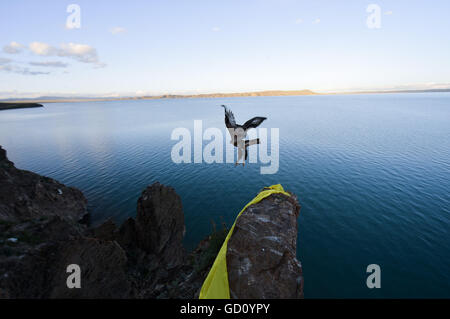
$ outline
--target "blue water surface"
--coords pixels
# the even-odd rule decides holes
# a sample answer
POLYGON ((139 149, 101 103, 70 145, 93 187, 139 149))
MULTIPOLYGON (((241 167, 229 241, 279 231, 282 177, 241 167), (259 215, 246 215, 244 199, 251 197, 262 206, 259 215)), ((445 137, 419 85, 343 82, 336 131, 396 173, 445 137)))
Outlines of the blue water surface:
POLYGON ((46 175, 82 190, 88 200, 93 223, 98 224, 110 217, 119 223, 125 219, 136 214, 136 202, 143 188, 156 181, 173 186, 182 199, 187 230, 185 244, 187 249, 193 249, 212 229, 211 223, 231 225, 237 213, 262 187, 278 183, 297 195, 302 206, 299 218, 297 254, 303 265, 305 298, 450 297, 450 93, 410 93, 403 94, 337 95, 286 97, 253 97, 197 99, 177 99, 45 104, 44 108, 8 110, 0 112, 0 145, 7 149, 9 158, 20 168, 46 175), (221 103, 231 107, 239 124, 256 115, 268 117, 261 128, 279 128, 279 170, 275 175, 260 174, 261 163, 248 164, 244 167, 223 163, 207 163, 175 164, 171 158, 171 149, 178 142, 170 139, 174 128, 184 127, 193 132, 194 120, 202 120, 203 128, 216 127, 222 129, 224 143, 230 141, 225 128, 221 103), (377 263, 381 268, 381 289, 371 289, 366 286, 366 266, 377 263))

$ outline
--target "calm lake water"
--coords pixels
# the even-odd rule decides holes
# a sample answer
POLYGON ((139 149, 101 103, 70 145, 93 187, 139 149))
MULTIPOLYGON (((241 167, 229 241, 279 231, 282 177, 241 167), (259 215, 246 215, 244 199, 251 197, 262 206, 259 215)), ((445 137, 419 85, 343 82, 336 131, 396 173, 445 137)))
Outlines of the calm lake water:
POLYGON ((82 190, 88 199, 93 222, 97 224, 110 217, 119 222, 136 214, 136 202, 142 190, 148 185, 156 181, 173 186, 182 199, 187 230, 185 241, 186 248, 191 249, 211 231, 211 220, 220 225, 222 220, 230 227, 238 211, 265 186, 280 183, 288 190, 297 194, 302 207, 299 219, 298 256, 302 263, 305 281, 305 297, 450 297, 450 94, 442 93, 415 94, 354 95, 204 99, 184 99, 46 104, 44 108, 0 111, 0 143, 18 168, 30 170, 53 178, 82 190), (221 103, 230 106, 239 124, 256 115, 269 118, 260 127, 279 128, 279 171, 272 175, 260 175, 260 163, 236 167, 232 164, 174 164, 171 159, 171 150, 176 141, 171 140, 172 129, 184 126, 192 131, 194 120, 203 120, 203 127, 220 127, 227 142, 229 138, 225 129, 221 103), (381 289, 371 289, 366 287, 366 266, 377 263, 381 268, 381 289))

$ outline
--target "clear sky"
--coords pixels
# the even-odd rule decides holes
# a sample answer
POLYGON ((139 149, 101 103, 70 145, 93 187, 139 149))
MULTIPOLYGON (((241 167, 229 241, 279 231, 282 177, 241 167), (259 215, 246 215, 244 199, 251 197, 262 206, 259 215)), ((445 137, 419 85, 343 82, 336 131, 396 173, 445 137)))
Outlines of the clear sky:
POLYGON ((421 1, 415 0, 367 1, 355 0, 263 1, 242 0, 174 1, 109 1, 93 0, 49 1, 0 1, 0 98, 39 95, 130 95, 174 93, 232 92, 277 89, 285 90, 308 89, 323 92, 350 90, 412 88, 450 88, 450 0, 421 1), (68 16, 67 6, 76 3, 80 9, 80 28, 68 28, 66 24, 68 16), (380 8, 379 28, 368 28, 367 19, 373 12, 366 12, 368 5, 374 3, 380 8))

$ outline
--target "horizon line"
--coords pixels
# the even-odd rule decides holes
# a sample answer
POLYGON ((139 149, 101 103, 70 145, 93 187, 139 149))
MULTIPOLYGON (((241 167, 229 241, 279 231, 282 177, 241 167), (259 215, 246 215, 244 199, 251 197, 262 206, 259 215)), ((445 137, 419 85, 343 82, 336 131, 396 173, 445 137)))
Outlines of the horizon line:
POLYGON ((122 100, 164 99, 187 98, 214 98, 237 97, 241 97, 298 96, 325 95, 340 95, 363 94, 375 94, 398 93, 429 93, 450 92, 450 87, 446 88, 414 89, 358 90, 350 91, 316 92, 308 89, 296 90, 270 90, 239 92, 232 92, 228 93, 224 92, 188 94, 182 94, 170 93, 155 95, 149 95, 145 94, 141 95, 103 95, 72 95, 68 94, 64 95, 58 95, 55 93, 52 95, 41 95, 34 97, 12 98, 0 98, 0 102, 12 102, 16 103, 25 102, 46 103, 69 102, 107 101, 122 100))

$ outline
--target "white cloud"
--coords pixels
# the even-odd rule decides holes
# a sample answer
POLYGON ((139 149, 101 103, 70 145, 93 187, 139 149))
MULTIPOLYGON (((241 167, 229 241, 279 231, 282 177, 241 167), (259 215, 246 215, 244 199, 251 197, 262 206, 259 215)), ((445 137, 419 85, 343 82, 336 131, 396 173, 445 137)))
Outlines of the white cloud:
POLYGON ((16 69, 15 72, 20 74, 27 75, 45 75, 50 74, 50 72, 36 71, 29 70, 28 68, 18 68, 20 69, 16 69))
POLYGON ((49 74, 49 72, 46 72, 31 70, 27 67, 23 67, 19 65, 16 64, 19 62, 14 62, 13 60, 6 58, 1 58, 0 56, 0 71, 11 73, 15 73, 25 75, 32 75, 49 74))
POLYGON ((294 23, 296 24, 300 24, 304 21, 300 18, 299 18, 297 19, 296 19, 294 23))
POLYGON ((217 27, 213 27, 212 30, 213 32, 217 32, 221 31, 221 28, 216 26, 217 27))
POLYGON ((393 11, 388 11, 383 14, 387 15, 392 15, 393 13, 393 11))
POLYGON ((50 45, 46 43, 38 42, 34 42, 29 45, 30 50, 35 54, 43 56, 51 56, 68 57, 76 60, 83 63, 90 63, 94 64, 98 67, 103 67, 107 65, 99 61, 98 55, 96 49, 91 46, 86 44, 71 43, 62 43, 59 47, 55 47, 50 45))
POLYGON ((10 44, 6 45, 3 47, 3 51, 6 53, 13 54, 19 53, 22 49, 24 46, 21 44, 14 41, 13 40, 10 44))
POLYGON ((90 46, 85 44, 81 44, 71 43, 66 44, 62 43, 58 51, 57 55, 63 57, 70 57, 84 63, 99 63, 98 57, 96 49, 90 46))
POLYGON ((29 68, 25 67, 26 68, 22 67, 8 64, 6 65, 0 65, 0 71, 1 71, 20 74, 25 75, 37 75, 48 74, 51 72, 46 72, 30 70, 29 68))
POLYGON ((53 55, 56 53, 56 49, 48 44, 47 43, 37 42, 32 42, 31 44, 30 42, 29 48, 34 54, 47 56, 52 55, 53 55))
MULTIPOLYGON (((30 52, 36 55, 43 56, 66 57, 84 63, 92 64, 96 68, 102 68, 106 66, 106 64, 100 61, 96 49, 90 45, 75 43, 61 43, 58 47, 42 42, 35 41, 29 44, 28 48, 30 52)), ((4 66, 0 70, 0 71, 4 71, 25 74, 29 74, 33 75, 38 74, 48 74, 49 72, 34 71, 25 67, 9 65, 5 65, 14 61, 4 58, 0 58, 0 65, 4 66)), ((59 61, 51 61, 35 62, 33 61, 28 63, 29 65, 43 67, 54 67, 65 68, 70 64, 59 61)), ((4 46, 3 49, 6 53, 19 53, 25 46, 13 41, 9 44, 4 46)))
POLYGON ((110 32, 114 35, 122 33, 125 33, 126 31, 126 29, 122 27, 117 26, 112 28, 111 27, 110 32))
POLYGON ((68 65, 69 64, 58 61, 46 61, 42 62, 29 62, 29 64, 34 66, 51 67, 59 67, 64 68, 68 66, 68 65))
POLYGON ((321 22, 322 21, 318 18, 314 20, 313 23, 313 24, 317 24, 321 22))

